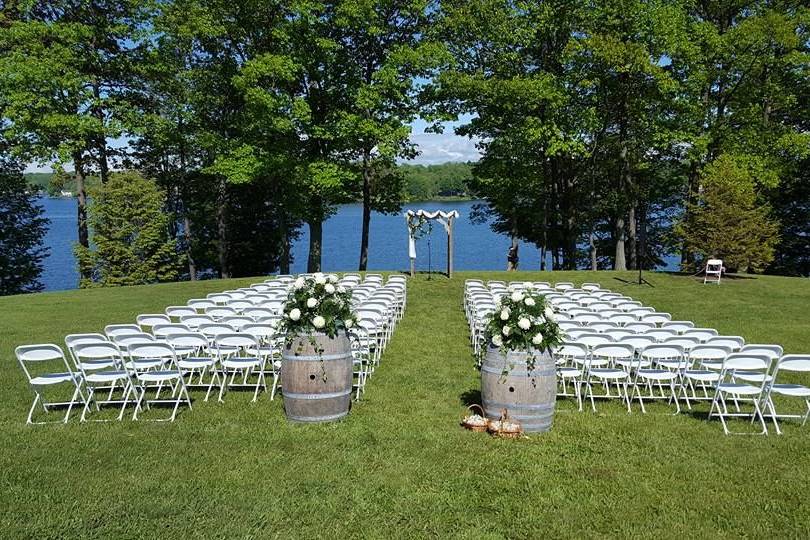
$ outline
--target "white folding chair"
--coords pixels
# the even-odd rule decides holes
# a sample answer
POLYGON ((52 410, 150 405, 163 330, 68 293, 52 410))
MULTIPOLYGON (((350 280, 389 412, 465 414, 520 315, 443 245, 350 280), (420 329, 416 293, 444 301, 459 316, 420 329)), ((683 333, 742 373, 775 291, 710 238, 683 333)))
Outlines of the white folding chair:
MULTIPOLYGON (((691 400, 698 401, 708 401, 713 399, 714 395, 708 394, 720 380, 723 363, 732 351, 729 347, 721 345, 705 345, 693 344, 691 348, 685 353, 687 358, 687 366, 683 373, 681 392, 689 409, 691 409, 691 400), (702 397, 697 394, 699 388, 704 393, 702 397)), ((688 336, 679 336, 680 339, 689 339, 688 336)))
POLYGON ((189 306, 170 306, 165 309, 165 314, 175 321, 179 321, 180 317, 184 316, 195 315, 197 314, 197 310, 193 307, 189 306))
MULTIPOLYGON (((127 405, 131 402, 130 396, 133 391, 133 382, 125 366, 123 356, 118 346, 111 342, 77 343, 73 351, 79 370, 81 371, 87 393, 84 407, 81 417, 81 421, 85 421, 92 405, 95 405, 96 411, 100 411, 101 405, 120 404, 121 408, 117 420, 121 420, 127 405), (108 393, 106 399, 100 400, 96 398, 96 391, 104 391, 108 393), (114 392, 120 388, 120 397, 116 400, 114 392)), ((94 421, 108 421, 104 419, 94 419, 94 421)))
POLYGON ((265 378, 265 358, 261 355, 257 355, 250 352, 259 350, 261 345, 258 339, 254 335, 239 333, 222 333, 214 337, 215 350, 224 373, 224 384, 220 391, 219 399, 222 403, 225 389, 235 387, 255 388, 253 402, 257 402, 259 391, 262 387, 266 393, 267 389, 265 378), (252 375, 256 376, 256 384, 247 382, 252 375), (236 382, 237 375, 242 375, 242 382, 236 382), (228 382, 228 374, 232 376, 228 382))
POLYGON ((203 387, 207 389, 204 401, 208 401, 215 382, 217 382, 222 390, 223 381, 217 366, 217 358, 210 349, 210 345, 207 337, 201 333, 195 332, 170 334, 165 341, 173 347, 176 355, 178 368, 183 372, 183 376, 188 376, 186 387, 203 387), (196 375, 197 383, 193 383, 196 375), (209 379, 206 385, 206 375, 209 379))
POLYGON ((723 267, 723 261, 719 259, 709 259, 706 264, 704 279, 704 284, 709 283, 714 283, 718 285, 720 284, 723 267))
POLYGON ((771 363, 770 359, 766 356, 743 353, 732 353, 724 361, 719 382, 717 384, 709 415, 710 420, 715 417, 719 417, 726 435, 733 434, 752 434, 748 432, 733 432, 728 429, 726 419, 735 417, 748 418, 752 424, 759 419, 762 429, 758 434, 767 435, 768 430, 762 410, 763 405, 768 410, 773 410, 769 396, 766 391, 770 378, 768 374, 771 363), (762 383, 737 382, 735 375, 739 370, 750 374, 756 372, 761 375, 762 383), (749 412, 741 411, 739 405, 741 401, 750 403, 753 411, 749 412), (728 410, 727 398, 732 398, 736 409, 732 412, 728 410))
POLYGON ((26 424, 41 424, 56 423, 52 421, 33 421, 33 414, 39 403, 43 410, 47 414, 51 408, 67 406, 67 411, 60 423, 67 423, 74 405, 85 405, 85 398, 82 391, 82 376, 71 368, 61 348, 53 344, 36 344, 16 347, 15 355, 24 373, 35 396, 26 420, 26 424), (73 390, 71 398, 67 401, 50 401, 45 395, 46 389, 67 386, 73 390))
POLYGON ((766 409, 776 428, 778 434, 781 434, 781 430, 777 422, 777 418, 794 418, 801 419, 801 426, 805 425, 810 414, 810 388, 806 385, 793 382, 778 382, 778 375, 785 372, 804 375, 810 372, 810 355, 790 354, 781 357, 776 364, 773 371, 772 380, 768 390, 769 394, 765 402, 766 409), (775 404, 772 399, 773 395, 789 398, 796 398, 804 401, 805 409, 804 414, 780 414, 776 412, 775 404))
POLYGON ((248 348, 247 353, 251 355, 263 356, 265 363, 265 379, 268 375, 272 377, 272 382, 270 400, 273 400, 278 387, 278 383, 280 375, 282 350, 284 342, 284 336, 279 334, 275 324, 259 323, 251 323, 241 327, 240 332, 254 336, 259 341, 259 348, 255 350, 248 348))
POLYGON ((127 349, 132 373, 138 398, 137 404, 132 419, 137 420, 139 411, 143 408, 149 410, 152 404, 173 404, 172 412, 169 417, 157 419, 147 419, 151 421, 166 421, 173 422, 175 418, 180 405, 184 403, 192 410, 191 400, 186 387, 183 373, 178 365, 176 354, 171 344, 164 342, 150 342, 146 342, 130 344, 127 349), (171 391, 171 397, 162 399, 158 397, 165 384, 171 391), (146 398, 146 394, 151 389, 156 389, 155 398, 151 399, 146 398), (155 363, 161 364, 157 369, 153 367, 155 363))
POLYGON ((128 334, 140 332, 143 332, 143 330, 139 325, 135 324, 111 324, 104 327, 104 333, 108 338, 112 338, 115 334, 128 334))
POLYGON ((141 314, 136 317, 136 322, 143 332, 158 324, 169 324, 172 322, 170 317, 166 315, 162 314, 141 314))
POLYGON ((676 414, 680 412, 678 395, 681 373, 685 370, 687 362, 684 356, 682 348, 676 345, 653 344, 640 351, 639 358, 644 361, 650 363, 650 367, 640 367, 636 369, 633 384, 634 395, 638 398, 643 413, 645 412, 644 399, 654 400, 663 399, 674 402, 676 406, 676 414), (645 386, 648 391, 646 395, 642 395, 640 386, 645 386), (655 386, 658 390, 658 395, 654 393, 655 386), (668 387, 669 391, 668 396, 664 389, 668 387))
POLYGON ((594 346, 591 350, 585 373, 585 397, 590 398, 593 411, 596 412, 594 397, 611 399, 618 398, 625 402, 628 412, 630 412, 630 396, 627 385, 630 381, 630 372, 621 366, 623 362, 631 362, 634 357, 635 352, 631 346, 617 343, 607 343, 594 346), (604 390, 602 395, 594 395, 593 387, 596 383, 601 384, 604 390), (615 396, 610 391, 611 384, 615 386, 616 390, 615 396))
POLYGON ((577 404, 578 410, 582 412, 581 386, 589 354, 586 346, 574 343, 563 343, 553 351, 557 372, 559 387, 557 395, 566 397, 571 395, 568 392, 568 385, 571 384, 577 404))

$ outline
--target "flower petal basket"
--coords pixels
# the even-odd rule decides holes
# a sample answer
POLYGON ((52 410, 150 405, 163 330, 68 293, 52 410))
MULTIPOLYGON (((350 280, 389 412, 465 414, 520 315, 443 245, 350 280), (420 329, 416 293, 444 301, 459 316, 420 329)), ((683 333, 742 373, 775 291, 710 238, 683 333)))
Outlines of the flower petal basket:
POLYGON ((487 432, 489 422, 485 416, 483 408, 480 405, 474 404, 467 407, 471 414, 466 416, 462 419, 461 424, 463 427, 471 431, 478 432, 487 432), (479 413, 475 412, 476 408, 479 413))
POLYGON ((288 420, 296 422, 325 422, 339 420, 350 412, 353 376, 353 360, 348 332, 357 321, 351 309, 351 292, 340 286, 334 276, 316 274, 310 277, 299 277, 292 285, 288 299, 284 307, 284 317, 279 328, 286 334, 282 357, 281 380, 285 413, 288 420))
POLYGON ((488 425, 488 430, 490 434, 497 437, 514 439, 523 436, 524 431, 520 423, 511 418, 510 417, 507 409, 503 409, 498 420, 490 421, 488 425))
POLYGON ((481 364, 481 392, 483 409, 490 422, 500 421, 504 410, 511 411, 511 418, 522 426, 522 430, 528 432, 544 432, 551 429, 556 401, 556 367, 551 351, 562 342, 560 328, 556 322, 554 312, 542 296, 522 291, 515 291, 501 299, 497 308, 487 323, 486 333, 489 343, 481 364))

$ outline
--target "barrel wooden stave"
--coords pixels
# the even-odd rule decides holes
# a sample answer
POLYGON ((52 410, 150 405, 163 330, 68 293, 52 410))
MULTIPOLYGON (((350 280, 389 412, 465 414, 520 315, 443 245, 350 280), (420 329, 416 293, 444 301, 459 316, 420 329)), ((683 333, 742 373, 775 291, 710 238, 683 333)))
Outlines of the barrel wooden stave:
POLYGON ((310 341, 310 336, 297 336, 284 350, 282 356, 282 394, 285 412, 288 420, 296 422, 325 422, 339 420, 348 414, 351 403, 353 375, 353 365, 350 341, 344 333, 333 339, 323 334, 313 334, 313 338, 318 348, 323 350, 319 353, 310 341), (326 382, 322 379, 324 370, 326 374, 326 382))
POLYGON ((556 401, 556 367, 553 359, 549 353, 535 353, 535 370, 529 374, 525 361, 529 353, 509 350, 507 358, 496 348, 490 347, 481 368, 481 391, 483 408, 487 418, 496 420, 500 418, 503 410, 507 410, 510 418, 520 423, 525 432, 545 432, 551 429, 556 401), (502 379, 503 367, 509 364, 516 366, 502 379))

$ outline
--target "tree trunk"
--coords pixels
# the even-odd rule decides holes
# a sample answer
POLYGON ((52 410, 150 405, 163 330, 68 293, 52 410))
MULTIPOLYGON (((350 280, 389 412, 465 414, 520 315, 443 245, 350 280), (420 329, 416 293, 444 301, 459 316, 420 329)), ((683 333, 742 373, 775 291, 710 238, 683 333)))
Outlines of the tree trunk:
POLYGON ((516 228, 513 226, 510 236, 511 244, 507 254, 507 271, 515 271, 518 269, 519 259, 519 240, 518 240, 516 228))
POLYGON ((186 249, 186 253, 188 264, 189 277, 191 281, 197 281, 197 276, 196 265, 192 253, 192 242, 191 223, 184 211, 183 224, 183 232, 186 249))
POLYGON ((539 249, 540 255, 540 271, 545 271, 546 269, 546 260, 547 252, 546 247, 545 245, 541 245, 539 249))
POLYGON ((631 206, 629 210, 627 229, 627 236, 628 244, 627 246, 629 258, 629 269, 635 270, 638 269, 637 262, 637 239, 636 237, 637 233, 636 214, 635 206, 631 206))
POLYGON ((594 233, 591 231, 589 235, 589 246, 590 256, 591 270, 596 271, 598 270, 597 257, 597 253, 594 233))
POLYGON ((96 103, 93 106, 92 113, 99 123, 102 129, 102 133, 96 140, 100 178, 102 184, 106 184, 109 177, 109 170, 107 146, 104 131, 105 122, 103 109, 100 104, 101 99, 99 83, 93 83, 93 92, 96 103))
POLYGON ((620 216, 616 219, 615 234, 615 247, 614 270, 622 271, 627 270, 625 259, 625 221, 624 216, 620 216))
POLYGON ((280 231, 282 242, 282 248, 279 263, 279 270, 281 274, 290 274, 290 237, 288 224, 285 219, 281 219, 280 231))
POLYGON ((650 269, 650 265, 646 263, 647 259, 646 248, 646 207, 642 204, 639 205, 638 246, 638 263, 640 268, 646 269, 650 269))
POLYGON ((369 238, 369 234, 371 214, 371 182, 370 159, 370 150, 364 150, 362 167, 363 185, 362 189, 363 203, 362 224, 360 254, 359 266, 358 270, 362 272, 367 270, 368 260, 369 238))
POLYGON ((228 249, 227 226, 227 186, 225 180, 221 180, 218 187, 217 208, 216 218, 218 245, 218 262, 220 267, 219 272, 221 278, 225 279, 230 278, 230 272, 227 254, 228 249))
MULTIPOLYGON (((89 248, 89 237, 87 221, 87 213, 86 209, 87 203, 87 198, 85 184, 85 174, 82 154, 78 152, 73 155, 74 167, 74 174, 76 186, 77 208, 78 243, 85 248, 89 248)), ((89 279, 90 277, 88 270, 79 265, 81 279, 89 279)))
MULTIPOLYGON (((686 227, 690 227, 690 223, 692 220, 692 207, 696 202, 699 189, 699 176, 698 165, 694 159, 690 166, 688 177, 688 186, 684 216, 684 222, 686 227)), ((691 268, 694 258, 690 248, 685 239, 681 245, 681 261, 680 265, 682 270, 687 270, 691 268)))
POLYGON ((309 235, 309 249, 307 269, 307 273, 320 272, 321 270, 322 238, 322 222, 319 218, 308 221, 310 237, 309 235))

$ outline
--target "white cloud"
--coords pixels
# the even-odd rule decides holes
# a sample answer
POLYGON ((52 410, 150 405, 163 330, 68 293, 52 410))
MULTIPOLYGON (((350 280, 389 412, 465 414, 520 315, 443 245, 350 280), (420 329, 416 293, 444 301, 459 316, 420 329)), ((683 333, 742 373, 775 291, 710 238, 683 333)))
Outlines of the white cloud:
POLYGON ((480 153, 476 147, 477 140, 455 135, 455 129, 460 123, 468 121, 470 117, 462 117, 459 122, 449 122, 444 124, 444 132, 439 134, 435 133, 425 133, 426 123, 421 120, 415 121, 412 126, 411 142, 417 144, 421 154, 408 163, 423 164, 436 164, 448 162, 458 162, 477 161, 480 157, 480 153))

